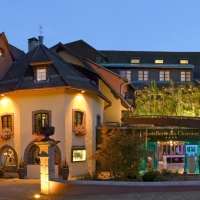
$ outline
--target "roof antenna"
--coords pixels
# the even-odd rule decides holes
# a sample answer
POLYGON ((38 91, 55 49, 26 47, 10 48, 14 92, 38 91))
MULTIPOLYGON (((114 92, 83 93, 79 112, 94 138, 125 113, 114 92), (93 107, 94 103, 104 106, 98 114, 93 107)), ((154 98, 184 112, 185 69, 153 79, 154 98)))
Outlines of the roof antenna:
POLYGON ((38 30, 40 34, 40 36, 38 36, 39 42, 39 44, 43 44, 43 40, 44 36, 42 36, 42 33, 44 33, 42 29, 43 29, 43 26, 41 25, 39 25, 39 30, 38 30))

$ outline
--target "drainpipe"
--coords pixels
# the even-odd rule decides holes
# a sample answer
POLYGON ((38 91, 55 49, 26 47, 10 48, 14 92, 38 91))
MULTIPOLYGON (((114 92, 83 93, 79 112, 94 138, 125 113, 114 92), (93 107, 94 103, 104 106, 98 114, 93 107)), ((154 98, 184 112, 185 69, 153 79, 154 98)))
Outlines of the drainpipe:
POLYGON ((130 81, 126 82, 128 83, 122 84, 124 83, 120 84, 120 93, 122 96, 122 87, 125 85, 130 84, 130 81))

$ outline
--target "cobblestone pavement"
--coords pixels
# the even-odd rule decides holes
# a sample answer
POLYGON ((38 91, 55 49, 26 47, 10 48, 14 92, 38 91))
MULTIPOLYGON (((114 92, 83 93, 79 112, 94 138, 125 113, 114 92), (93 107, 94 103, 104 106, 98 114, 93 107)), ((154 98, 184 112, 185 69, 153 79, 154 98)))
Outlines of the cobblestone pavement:
MULTIPOLYGON (((38 199, 45 200, 98 200, 200 200, 200 191, 198 192, 179 192, 167 193, 169 192, 163 193, 146 193, 138 194, 140 193, 128 194, 123 194, 103 195, 99 195, 77 196, 69 196, 71 197, 62 196, 40 195, 42 196, 38 199)), ((40 180, 38 179, 20 179, 15 178, 11 179, 0 179, 0 200, 22 200, 37 199, 33 196, 40 193, 40 180)))

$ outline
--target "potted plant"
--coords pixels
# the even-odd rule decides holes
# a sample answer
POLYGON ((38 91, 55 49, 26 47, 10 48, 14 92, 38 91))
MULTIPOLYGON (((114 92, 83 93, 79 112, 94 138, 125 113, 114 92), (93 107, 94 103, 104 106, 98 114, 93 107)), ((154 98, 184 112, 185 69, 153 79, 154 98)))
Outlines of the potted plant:
POLYGON ((61 175, 63 179, 64 180, 68 180, 69 172, 69 166, 66 160, 66 157, 64 161, 62 161, 61 166, 61 175))
POLYGON ((24 179, 24 178, 26 175, 26 164, 21 158, 20 160, 18 170, 18 174, 20 179, 24 179))

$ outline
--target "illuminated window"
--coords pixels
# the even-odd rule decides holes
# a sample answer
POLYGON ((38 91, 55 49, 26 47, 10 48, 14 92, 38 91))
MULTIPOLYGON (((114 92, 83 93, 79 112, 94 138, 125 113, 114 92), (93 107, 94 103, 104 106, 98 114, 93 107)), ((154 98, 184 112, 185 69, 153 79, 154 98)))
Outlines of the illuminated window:
POLYGON ((72 162, 81 162, 86 161, 86 150, 87 149, 83 148, 75 147, 77 148, 72 148, 72 162))
POLYGON ((131 61, 132 64, 136 64, 140 63, 140 59, 136 58, 132 58, 131 61))
POLYGON ((8 172, 16 172, 17 168, 17 155, 14 149, 11 147, 7 145, 6 145, 0 148, 0 165, 5 165, 7 173, 8 172))
POLYGON ((46 113, 37 113, 39 114, 35 114, 35 129, 36 133, 37 131, 40 127, 48 127, 49 125, 49 115, 46 113))
POLYGON ((12 116, 10 115, 5 115, 1 117, 2 123, 2 129, 7 128, 9 128, 12 132, 12 116))
POLYGON ((160 80, 161 81, 169 81, 170 77, 170 71, 166 70, 161 70, 160 73, 160 78, 159 76, 160 80))
POLYGON ((39 146, 38 146, 34 144, 33 146, 30 146, 32 147, 28 150, 27 157, 27 164, 39 164, 40 160, 39 155, 39 146))
POLYGON ((141 81, 148 81, 148 71, 144 70, 139 70, 138 73, 138 80, 141 81))
POLYGON ((37 81, 43 81, 47 80, 47 75, 46 68, 38 68, 37 70, 36 68, 36 72, 37 76, 36 74, 37 78, 37 81))
POLYGON ((131 80, 131 71, 129 70, 121 70, 120 73, 121 76, 129 80, 131 80))
POLYGON ((191 72, 189 71, 181 71, 181 81, 191 81, 191 72))
POLYGON ((83 121, 83 112, 77 111, 75 111, 74 114, 74 124, 75 126, 80 125, 82 125, 83 121))
POLYGON ((51 111, 49 110, 44 110, 40 109, 42 110, 32 111, 32 133, 35 133, 38 129, 38 128, 42 127, 46 127, 51 126, 51 111))
POLYGON ((180 59, 180 64, 188 64, 189 63, 188 59, 180 59))
POLYGON ((163 64, 164 63, 163 59, 155 59, 155 63, 158 64, 163 64))
POLYGON ((0 47, 0 56, 3 56, 3 51, 0 47))

